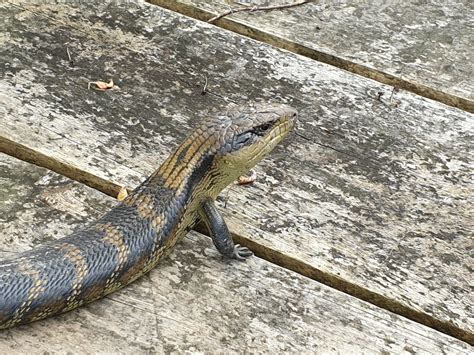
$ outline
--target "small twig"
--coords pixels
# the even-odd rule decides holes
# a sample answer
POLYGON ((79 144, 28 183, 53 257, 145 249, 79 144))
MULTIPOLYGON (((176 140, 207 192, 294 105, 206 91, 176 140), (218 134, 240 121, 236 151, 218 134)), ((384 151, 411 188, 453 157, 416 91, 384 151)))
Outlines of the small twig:
POLYGON ((305 4, 309 2, 309 0, 302 0, 304 1, 295 2, 295 3, 279 5, 271 6, 261 6, 243 7, 229 10, 218 15, 212 18, 207 21, 208 23, 212 23, 224 17, 234 13, 241 12, 242 12, 265 11, 279 9, 283 9, 287 8, 294 7, 305 4))
POLYGON ((392 97, 393 99, 394 94, 398 93, 400 89, 398 88, 400 87, 394 86, 389 99, 390 103, 392 102, 392 97))
POLYGON ((227 189, 226 195, 224 199, 224 209, 228 208, 227 207, 227 203, 230 197, 229 195, 230 191, 230 187, 229 189, 227 189))
POLYGON ((68 46, 66 46, 66 49, 69 61, 70 66, 73 67, 74 65, 74 61, 72 59, 68 46))
POLYGON ((205 84, 201 92, 201 95, 205 95, 207 93, 208 79, 206 75, 205 77, 205 84))
POLYGON ((398 100, 392 100, 395 94, 399 92, 400 90, 401 89, 397 86, 394 86, 394 87, 391 93, 389 101, 390 106, 397 107, 400 103, 400 101, 398 100))

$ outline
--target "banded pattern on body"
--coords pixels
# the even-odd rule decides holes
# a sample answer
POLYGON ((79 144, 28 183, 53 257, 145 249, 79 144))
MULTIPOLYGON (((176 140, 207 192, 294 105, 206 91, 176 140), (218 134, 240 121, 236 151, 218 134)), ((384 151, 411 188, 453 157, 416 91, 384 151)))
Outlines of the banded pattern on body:
POLYGON ((246 249, 234 245, 223 221, 212 202, 224 188, 263 158, 293 128, 296 111, 286 105, 258 104, 245 108, 233 109, 224 114, 204 121, 151 176, 139 186, 124 200, 98 220, 64 238, 44 244, 38 248, 21 253, 12 258, 0 261, 0 329, 34 321, 55 314, 67 311, 100 298, 128 284, 153 268, 192 227, 199 218, 205 218, 216 245, 221 253, 241 259, 250 255, 246 249), (216 230, 223 231, 221 236, 216 230))

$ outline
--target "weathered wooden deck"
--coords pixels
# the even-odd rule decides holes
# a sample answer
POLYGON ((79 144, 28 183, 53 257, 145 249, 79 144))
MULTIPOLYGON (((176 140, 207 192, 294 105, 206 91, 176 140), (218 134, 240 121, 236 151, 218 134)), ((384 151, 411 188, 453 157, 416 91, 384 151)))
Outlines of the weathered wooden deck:
MULTIPOLYGON (((235 237, 259 255, 246 263, 224 262, 208 239, 194 231, 161 266, 127 288, 97 302, 61 316, 0 332, 0 353, 63 352, 286 351, 328 353, 470 353, 474 339, 472 168, 473 96, 472 4, 445 6, 386 5, 383 10, 347 5, 307 5, 282 11, 238 14, 221 19, 215 24, 259 39, 252 39, 156 6, 131 2, 52 5, 13 1, 0 4, 2 27, 0 99, 2 103, 0 151, 55 171, 50 171, 5 155, 0 155, 0 257, 32 247, 51 238, 60 238, 80 225, 101 215, 112 203, 121 186, 133 187, 149 174, 202 118, 230 104, 261 100, 290 103, 301 111, 298 131, 258 167, 258 181, 251 186, 230 188, 221 208, 235 237), (113 78, 118 87, 106 92, 88 90, 88 82, 113 78), (305 56, 270 46, 267 42, 305 56), (395 93, 390 83, 403 89, 395 93), (422 27, 416 27, 416 12, 422 27)), ((227 9, 223 1, 153 1, 204 20, 227 9)))

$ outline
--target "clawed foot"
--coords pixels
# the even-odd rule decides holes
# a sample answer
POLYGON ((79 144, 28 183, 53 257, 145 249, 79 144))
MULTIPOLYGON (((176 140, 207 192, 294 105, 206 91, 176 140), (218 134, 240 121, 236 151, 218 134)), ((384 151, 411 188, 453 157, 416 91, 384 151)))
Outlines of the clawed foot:
POLYGON ((251 251, 246 247, 241 246, 240 244, 236 244, 234 247, 233 253, 232 257, 240 261, 244 261, 247 258, 254 255, 252 251, 251 251))

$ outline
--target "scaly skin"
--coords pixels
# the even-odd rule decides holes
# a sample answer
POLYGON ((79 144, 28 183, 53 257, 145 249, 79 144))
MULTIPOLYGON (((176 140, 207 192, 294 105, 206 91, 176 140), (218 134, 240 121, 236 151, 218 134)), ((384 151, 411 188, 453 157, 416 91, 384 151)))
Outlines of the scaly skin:
POLYGON ((61 239, 45 244, 38 248, 21 253, 10 259, 0 261, 0 329, 30 322, 73 309, 81 305, 98 299, 132 282, 153 268, 162 257, 170 252, 173 246, 201 219, 206 223, 217 249, 223 254, 241 261, 252 254, 248 249, 234 244, 224 221, 214 204, 215 198, 225 187, 256 164, 282 140, 294 126, 296 111, 289 106, 274 104, 257 104, 244 108, 231 109, 224 114, 204 121, 153 174, 134 190, 129 197, 112 209, 98 220, 61 239))

